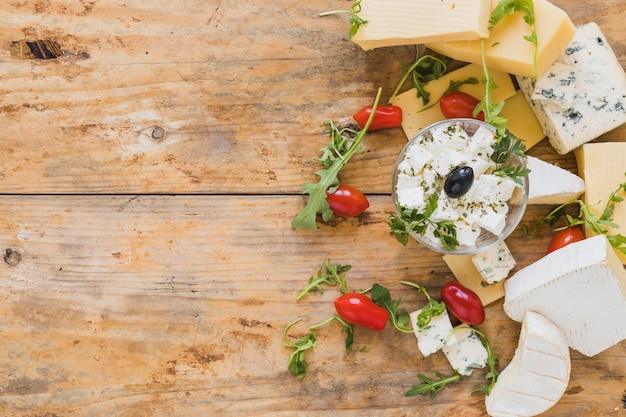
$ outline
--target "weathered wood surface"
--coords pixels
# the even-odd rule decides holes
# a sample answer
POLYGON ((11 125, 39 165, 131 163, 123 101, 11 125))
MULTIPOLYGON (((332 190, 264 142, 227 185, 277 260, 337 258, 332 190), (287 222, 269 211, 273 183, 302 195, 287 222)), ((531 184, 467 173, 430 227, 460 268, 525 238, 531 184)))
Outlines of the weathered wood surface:
MULTIPOLYGON (((349 115, 372 98, 378 85, 389 93, 399 78, 402 63, 413 59, 413 48, 393 48, 365 53, 346 40, 347 25, 343 17, 317 18, 317 12, 337 8, 337 2, 194 1, 172 2, 58 0, 0 3, 0 205, 4 210, 0 226, 0 296, 0 415, 10 417, 268 415, 485 416, 483 397, 470 392, 483 381, 481 372, 443 391, 434 399, 403 396, 421 373, 449 370, 443 355, 419 356, 413 336, 387 330, 375 334, 357 329, 354 352, 344 353, 343 336, 334 325, 319 331, 319 347, 309 354, 309 376, 298 380, 286 372, 287 350, 280 339, 284 325, 300 316, 304 320, 290 332, 290 338, 306 334, 306 327, 332 315, 333 290, 297 301, 294 297, 325 259, 353 266, 347 278, 354 289, 380 282, 412 308, 423 300, 398 282, 403 279, 417 280, 435 292, 452 277, 440 256, 412 243, 404 248, 388 236, 387 213, 392 209, 389 183, 393 162, 406 140, 399 129, 368 135, 364 154, 356 156, 343 173, 343 178, 370 194, 371 209, 358 219, 332 221, 317 232, 292 230, 289 223, 305 201, 297 193, 318 167, 311 159, 328 140, 324 120, 349 115), (57 59, 37 60, 20 54, 19 41, 54 38, 66 53, 57 59)), ((622 401, 626 385, 626 344, 622 343, 590 359, 572 351, 572 379, 565 395, 549 416, 626 416, 622 401)), ((597 21, 625 66, 626 40, 623 35, 626 7, 622 0, 558 2, 577 23, 597 21)), ((483 331, 490 335, 502 369, 513 356, 520 325, 506 318, 500 301, 488 307, 483 331)), ((518 230, 508 241, 520 268, 541 257, 548 241, 529 240, 518 230)), ((544 141, 530 152, 575 171, 573 156, 558 156, 544 141)), ((524 220, 530 222, 544 215, 546 207, 531 207, 524 220)), ((626 140, 624 126, 599 140, 626 140)))

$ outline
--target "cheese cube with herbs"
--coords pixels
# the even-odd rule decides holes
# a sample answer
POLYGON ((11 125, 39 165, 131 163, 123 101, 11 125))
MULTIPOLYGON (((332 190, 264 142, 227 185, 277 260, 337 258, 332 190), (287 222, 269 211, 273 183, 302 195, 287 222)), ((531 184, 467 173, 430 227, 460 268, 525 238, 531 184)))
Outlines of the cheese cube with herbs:
POLYGON ((626 122, 626 76, 624 71, 598 25, 594 22, 576 27, 575 37, 564 50, 551 70, 545 75, 534 82, 531 78, 518 76, 517 80, 542 126, 553 148, 560 154, 565 154, 598 137, 603 134, 620 126, 626 122))
POLYGON ((472 328, 466 325, 462 325, 454 329, 454 334, 456 338, 456 343, 443 346, 442 350, 451 365, 459 374, 467 376, 472 374, 474 369, 485 367, 488 355, 486 350, 480 338, 472 328))
POLYGON ((527 156, 526 166, 531 171, 528 175, 529 189, 528 204, 553 204, 557 205, 562 204, 579 197, 585 190, 585 183, 582 178, 566 170, 535 157, 527 156))
POLYGON ((430 323, 420 330, 417 324, 417 320, 422 308, 409 314, 414 333, 417 339, 418 347, 423 356, 426 357, 438 351, 445 345, 455 344, 457 340, 455 335, 450 333, 453 329, 449 316, 446 310, 440 315, 432 317, 430 323))
POLYGON ((488 22, 491 10, 490 0, 361 0, 358 9, 358 15, 364 22, 358 29, 351 40, 360 46, 364 51, 382 47, 422 44, 428 42, 441 42, 457 40, 470 40, 488 37, 488 22))
POLYGON ((493 417, 527 417, 534 416, 544 413, 555 405, 563 395, 569 383, 571 372, 571 364, 568 343, 558 326, 545 317, 532 311, 528 311, 525 315, 522 324, 518 346, 512 359, 499 376, 489 395, 485 399, 487 413, 493 417))
POLYGON ((593 356, 613 346, 626 338, 626 326, 623 321, 626 316, 626 271, 614 251, 605 235, 597 235, 565 246, 547 255, 514 274, 505 283, 505 293, 504 310, 511 319, 522 322, 528 311, 539 313, 554 323, 564 334, 570 347, 587 356, 593 356))
POLYGON ((489 284, 493 284, 507 278, 510 272, 517 264, 505 242, 500 242, 500 243, 486 250, 486 251, 472 256, 472 262, 485 281, 489 284))

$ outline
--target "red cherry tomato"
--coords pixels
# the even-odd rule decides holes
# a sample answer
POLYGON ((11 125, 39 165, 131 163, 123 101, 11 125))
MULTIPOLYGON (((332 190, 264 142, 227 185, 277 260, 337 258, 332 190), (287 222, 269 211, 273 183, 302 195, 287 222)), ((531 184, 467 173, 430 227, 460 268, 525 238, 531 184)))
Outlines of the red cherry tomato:
POLYGON ((449 312, 463 322, 469 324, 480 324, 484 322, 485 316, 484 308, 480 299, 476 293, 457 282, 451 281, 444 285, 441 291, 441 298, 444 302, 449 312))
POLYGON ((554 234, 547 250, 547 254, 568 245, 568 244, 580 241, 585 239, 585 235, 580 227, 571 227, 566 229, 561 230, 554 234))
POLYGON ((481 111, 475 118, 473 115, 473 111, 480 102, 479 100, 472 96, 462 92, 456 91, 448 93, 441 97, 439 102, 441 111, 446 118, 473 118, 479 120, 484 121, 484 115, 481 111))
POLYGON ((333 213, 339 216, 346 217, 355 217, 360 215, 369 207, 369 203, 366 197, 362 192, 355 188, 347 185, 340 185, 333 194, 328 189, 326 192, 328 202, 333 213))
POLYGON ((389 312, 384 308, 374 303, 370 298, 363 294, 359 293, 346 293, 335 300, 335 307, 337 312, 342 319, 351 324, 379 331, 383 330, 389 318, 389 312))
MULTIPOLYGON (((375 111, 373 120, 368 129, 370 131, 378 130, 388 128, 400 127, 402 120, 402 110, 400 107, 391 105, 385 105, 383 106, 377 106, 375 111)), ((362 129, 365 125, 372 112, 373 105, 363 107, 363 108, 352 117, 362 129)))

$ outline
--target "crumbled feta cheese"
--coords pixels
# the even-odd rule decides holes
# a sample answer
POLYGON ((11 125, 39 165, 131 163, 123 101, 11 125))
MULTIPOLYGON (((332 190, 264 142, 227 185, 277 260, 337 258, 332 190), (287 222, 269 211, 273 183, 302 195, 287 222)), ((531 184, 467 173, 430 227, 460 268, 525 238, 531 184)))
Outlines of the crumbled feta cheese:
POLYGON ((397 177, 396 192, 399 204, 410 209, 416 209, 421 211, 425 209, 426 205, 425 193, 423 185, 424 178, 420 176, 412 176, 404 174, 399 174, 397 177))
POLYGON ((401 164, 402 165, 400 168, 402 172, 416 174, 420 172, 424 169, 425 165, 433 159, 433 154, 427 149, 423 146, 419 144, 414 144, 406 151, 405 158, 401 164))
POLYGON ((475 179, 476 185, 476 190, 472 197, 472 202, 483 203, 497 203, 503 201, 508 201, 511 197, 517 185, 513 180, 507 177, 502 177, 497 175, 485 174, 475 179))
POLYGON ((448 174, 456 168, 460 166, 465 165, 472 157, 466 153, 455 150, 449 149, 444 149, 432 162, 432 166, 438 175, 445 178, 448 174))

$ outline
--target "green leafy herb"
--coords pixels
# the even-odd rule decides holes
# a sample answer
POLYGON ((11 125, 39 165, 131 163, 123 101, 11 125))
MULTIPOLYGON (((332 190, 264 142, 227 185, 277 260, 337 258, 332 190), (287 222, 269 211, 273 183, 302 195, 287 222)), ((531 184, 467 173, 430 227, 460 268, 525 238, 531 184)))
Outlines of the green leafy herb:
POLYGON ((489 341, 486 335, 482 332, 468 326, 457 326, 453 331, 463 328, 468 328, 472 331, 477 335, 478 335, 487 353, 487 357, 486 362, 488 369, 488 371, 485 377, 488 381, 484 385, 474 390, 473 392, 482 392, 486 395, 490 394, 491 390, 497 381, 499 375, 496 369, 495 365, 498 359, 497 355, 495 355, 492 349, 489 341))
POLYGON ((335 187, 339 185, 338 175, 340 171, 357 151, 361 150, 361 143, 372 121, 383 90, 379 88, 373 106, 371 114, 362 130, 358 131, 348 147, 347 145, 343 148, 336 146, 336 136, 337 132, 333 131, 331 144, 332 150, 327 146, 323 152, 323 169, 315 172, 320 178, 317 183, 305 183, 302 189, 302 194, 308 194, 309 197, 306 205, 292 221, 292 227, 315 230, 319 229, 316 223, 316 218, 318 213, 322 213, 322 219, 325 223, 334 215, 326 198, 326 190, 330 187, 335 187), (337 150, 343 150, 343 153, 336 153, 337 150))
POLYGON ((394 236, 398 241, 404 245, 408 244, 408 239, 411 231, 420 235, 424 235, 429 228, 432 228, 433 235, 438 238, 444 247, 451 249, 458 247, 459 243, 457 239, 456 228, 453 222, 449 221, 440 221, 436 222, 429 219, 437 208, 439 196, 438 193, 433 193, 428 199, 424 212, 420 212, 416 209, 409 209, 400 207, 400 216, 391 213, 389 217, 390 235, 394 236))
POLYGON ((430 93, 425 88, 426 84, 431 81, 439 78, 444 74, 451 59, 446 57, 440 58, 430 55, 426 55, 420 56, 419 47, 416 47, 416 58, 414 62, 409 65, 403 64, 404 73, 400 81, 389 99, 390 104, 400 91, 405 82, 410 78, 412 86, 417 89, 417 97, 422 99, 424 105, 428 104, 430 100, 430 93))
POLYGON ((533 63, 534 69, 534 75, 536 79, 538 74, 537 65, 538 40, 535 25, 535 14, 533 0, 501 0, 493 10, 490 19, 490 23, 489 30, 492 30, 494 26, 498 24, 507 14, 511 15, 516 12, 520 12, 524 14, 523 20, 530 26, 531 34, 522 38, 530 42, 534 45, 533 63))
POLYGON ((389 292, 386 288, 376 283, 372 285, 371 294, 371 298, 376 304, 386 309, 389 313, 389 320, 397 330, 404 332, 413 332, 413 330, 405 325, 409 322, 409 316, 407 312, 397 312, 401 303, 401 299, 393 301, 389 292))
POLYGON ((419 293, 423 293, 427 298, 427 305, 423 307, 417 317, 417 325, 419 329, 422 329, 429 325, 433 317, 439 316, 445 312, 446 308, 445 303, 435 300, 430 296, 426 288, 419 284, 409 281, 401 281, 402 284, 408 285, 413 287, 417 289, 419 293))
POLYGON ((339 315, 335 314, 328 319, 320 323, 310 327, 310 330, 314 330, 324 326, 331 323, 331 322, 336 321, 340 323, 342 327, 342 331, 346 332, 345 347, 346 351, 349 352, 353 344, 353 339, 354 335, 353 326, 340 317, 339 315))
POLYGON ((284 346, 295 350, 290 355, 288 359, 288 370, 294 375, 300 378, 305 377, 308 366, 307 362, 305 360, 305 353, 310 349, 316 347, 317 339, 315 334, 311 332, 305 336, 298 339, 292 343, 287 342, 287 333, 292 326, 302 320, 299 318, 287 325, 283 332, 282 338, 284 346))
POLYGON ((418 394, 429 394, 431 399, 435 397, 437 393, 447 386, 448 384, 458 382, 460 379, 460 373, 454 373, 454 375, 448 376, 443 375, 441 372, 436 372, 437 379, 433 379, 420 373, 418 377, 423 383, 414 386, 409 390, 405 392, 405 396, 414 396, 418 394))
POLYGON ((357 0, 359 1, 354 2, 349 9, 339 10, 334 10, 320 13, 319 15, 320 17, 336 14, 340 14, 345 13, 350 15, 349 22, 351 25, 349 33, 349 37, 351 40, 357 32, 360 26, 369 23, 365 20, 364 20, 357 14, 361 12, 361 0, 357 0))
POLYGON ((351 265, 344 266, 337 264, 331 264, 329 259, 327 259, 317 272, 317 276, 311 276, 306 287, 297 295, 297 300, 299 300, 310 293, 311 291, 316 289, 322 292, 325 290, 322 284, 330 286, 339 286, 342 293, 348 292, 347 283, 345 279, 346 272, 351 269, 351 265))
POLYGON ((561 219, 565 219, 565 226, 554 229, 556 231, 580 225, 590 229, 597 234, 605 234, 611 245, 613 247, 622 253, 626 254, 626 237, 620 234, 614 235, 608 235, 609 229, 619 228, 619 226, 613 222, 615 204, 623 201, 623 197, 616 195, 621 192, 626 192, 626 182, 619 185, 609 196, 606 204, 601 214, 598 217, 582 200, 574 199, 558 206, 536 223, 532 229, 525 225, 522 226, 527 236, 542 237, 540 231, 543 226, 547 224, 552 227, 561 219), (571 206, 578 206, 579 212, 577 217, 568 214, 567 209, 571 206))
POLYGON ((498 103, 494 103, 492 97, 492 93, 494 89, 499 88, 495 82, 491 77, 486 62, 486 56, 484 48, 484 40, 481 40, 482 64, 484 91, 483 99, 476 107, 473 112, 474 116, 478 115, 482 110, 485 121, 495 127, 497 131, 497 137, 500 138, 504 136, 508 120, 500 116, 499 115, 505 103, 504 100, 498 103))

